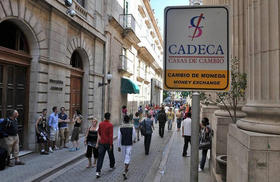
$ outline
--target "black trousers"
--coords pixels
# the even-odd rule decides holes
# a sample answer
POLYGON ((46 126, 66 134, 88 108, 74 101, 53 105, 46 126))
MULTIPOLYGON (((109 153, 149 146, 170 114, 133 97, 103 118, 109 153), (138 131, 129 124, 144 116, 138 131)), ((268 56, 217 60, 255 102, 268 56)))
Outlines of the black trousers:
POLYGON ((206 161, 206 160, 208 149, 204 149, 206 150, 202 150, 202 158, 200 162, 200 167, 203 171, 206 161))
POLYGON ((159 136, 162 137, 164 136, 165 123, 159 123, 159 136))
POLYGON ((113 147, 112 145, 112 150, 110 150, 110 145, 108 144, 99 144, 98 147, 98 156, 96 172, 101 172, 106 151, 107 151, 109 157, 110 163, 110 168, 113 168, 115 164, 115 159, 113 151, 113 147))
POLYGON ((191 143, 191 136, 184 136, 184 141, 183 154, 181 155, 186 156, 187 155, 188 145, 188 143, 191 143))
POLYGON ((145 154, 149 154, 149 152, 151 141, 152 134, 146 134, 144 137, 144 142, 145 150, 145 154))
POLYGON ((97 149, 94 147, 88 145, 87 148, 86 157, 88 158, 92 158, 92 153, 94 157, 96 160, 98 157, 98 149, 97 149))

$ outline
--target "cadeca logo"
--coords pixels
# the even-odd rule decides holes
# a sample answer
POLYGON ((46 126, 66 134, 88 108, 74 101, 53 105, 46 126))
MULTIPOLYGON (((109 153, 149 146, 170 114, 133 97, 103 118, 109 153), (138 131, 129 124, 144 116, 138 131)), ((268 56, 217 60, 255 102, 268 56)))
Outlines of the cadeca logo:
POLYGON ((206 19, 205 18, 203 15, 203 13, 201 13, 200 16, 196 16, 192 18, 191 17, 190 23, 191 25, 187 27, 190 29, 194 29, 193 35, 188 37, 192 38, 192 40, 195 38, 197 38, 201 36, 202 34, 202 30, 203 26, 199 26, 201 22, 202 19, 206 19))

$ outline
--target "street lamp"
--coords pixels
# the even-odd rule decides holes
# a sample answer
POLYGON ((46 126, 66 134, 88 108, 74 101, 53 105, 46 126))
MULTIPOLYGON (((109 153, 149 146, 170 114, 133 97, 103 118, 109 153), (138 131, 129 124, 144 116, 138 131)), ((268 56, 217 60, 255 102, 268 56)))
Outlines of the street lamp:
POLYGON ((112 74, 109 73, 111 72, 108 72, 106 77, 107 79, 107 83, 98 83, 98 87, 104 86, 110 84, 110 83, 112 79, 112 74))

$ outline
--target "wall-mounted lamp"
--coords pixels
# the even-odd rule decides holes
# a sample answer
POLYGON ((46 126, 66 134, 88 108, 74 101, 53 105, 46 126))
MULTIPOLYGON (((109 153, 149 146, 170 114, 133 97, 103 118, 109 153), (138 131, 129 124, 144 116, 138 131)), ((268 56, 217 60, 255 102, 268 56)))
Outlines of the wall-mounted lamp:
POLYGON ((110 84, 110 83, 112 79, 112 74, 109 73, 111 72, 108 72, 106 77, 107 81, 107 83, 98 83, 98 87, 104 86, 110 84))

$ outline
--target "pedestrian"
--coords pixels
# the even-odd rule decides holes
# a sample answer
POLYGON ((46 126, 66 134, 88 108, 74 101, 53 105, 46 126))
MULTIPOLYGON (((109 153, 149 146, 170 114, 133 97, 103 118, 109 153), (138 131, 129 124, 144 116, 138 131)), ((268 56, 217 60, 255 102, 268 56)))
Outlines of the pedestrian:
POLYGON ((109 157, 110 163, 110 168, 113 169, 114 169, 115 163, 115 159, 113 149, 113 126, 110 122, 111 113, 105 113, 104 118, 105 116, 105 120, 99 124, 98 135, 99 133, 98 144, 97 142, 98 150, 98 156, 96 173, 96 177, 99 178, 101 175, 101 171, 106 151, 107 151, 109 157))
POLYGON ((141 104, 138 109, 139 116, 140 118, 140 122, 143 116, 143 109, 141 104))
POLYGON ((75 123, 74 126, 74 128, 72 132, 71 140, 72 144, 72 148, 69 150, 70 152, 77 151, 80 149, 79 146, 79 137, 80 129, 83 117, 82 116, 80 111, 78 110, 76 110, 73 117, 73 121, 71 122, 75 123))
POLYGON ((58 126, 59 128, 60 144, 60 149, 65 148, 69 148, 66 145, 68 142, 69 137, 69 133, 68 124, 70 121, 67 114, 65 113, 65 109, 66 108, 62 107, 60 108, 60 112, 58 116, 59 120, 58 126))
POLYGON ((15 157, 15 165, 24 165, 25 163, 19 160, 19 144, 18 127, 18 123, 17 119, 19 115, 17 110, 13 110, 8 112, 8 117, 1 123, 1 127, 4 132, 4 133, 8 136, 4 137, 4 145, 3 147, 7 150, 8 154, 7 162, 7 166, 11 167, 15 166, 10 162, 10 155, 12 152, 14 159, 15 157))
POLYGON ((152 134, 154 129, 153 120, 151 119, 151 115, 148 113, 146 118, 141 122, 142 126, 145 128, 144 141, 145 151, 145 155, 148 155, 149 153, 150 146, 151 142, 152 134))
POLYGON ((139 129, 140 125, 140 119, 138 111, 137 113, 136 111, 135 116, 133 119, 134 128, 135 128, 137 136, 137 139, 139 142, 140 138, 140 127, 139 129))
POLYGON ((54 151, 52 150, 58 150, 58 147, 56 146, 56 142, 58 138, 58 120, 59 122, 58 115, 58 111, 56 106, 55 105, 52 109, 53 113, 50 114, 49 119, 50 136, 51 147, 49 147, 49 151, 52 152, 54 151))
POLYGON ((123 121, 125 115, 127 115, 127 111, 128 113, 126 105, 124 105, 122 106, 121 117, 121 121, 123 121))
POLYGON ((174 120, 175 116, 175 115, 171 107, 170 106, 168 113, 167 112, 168 125, 168 129, 169 131, 172 130, 172 124, 174 120))
POLYGON ((35 129, 36 127, 36 131, 37 141, 40 146, 40 154, 43 155, 48 155, 49 147, 49 133, 47 119, 47 109, 43 109, 42 114, 43 115, 40 115, 36 122, 35 129))
POLYGON ((201 138, 200 142, 204 142, 206 144, 201 148, 202 152, 202 158, 200 162, 200 167, 199 165, 198 171, 200 172, 204 170, 204 165, 205 167, 206 160, 208 149, 212 148, 211 147, 211 144, 212 130, 209 124, 209 119, 205 117, 205 118, 202 119, 201 125, 201 129, 200 138, 201 138), (207 144, 208 143, 210 144, 207 144))
POLYGON ((91 157, 92 159, 92 153, 94 157, 93 168, 94 166, 95 168, 98 157, 97 141, 98 139, 98 130, 97 123, 98 123, 97 119, 93 119, 90 121, 91 125, 88 129, 86 133, 85 140, 85 145, 87 145, 87 149, 86 156, 87 157, 89 162, 87 168, 93 167, 92 166, 92 162, 91 157))
POLYGON ((182 129, 182 136, 184 139, 184 143, 182 156, 184 157, 188 157, 191 156, 187 154, 188 147, 188 143, 191 143, 191 114, 189 111, 186 115, 186 119, 183 120, 182 129))
MULTIPOLYGON (((128 115, 124 116, 124 120, 123 123, 125 123, 121 125, 118 132, 118 151, 121 152, 121 150, 123 155, 125 168, 123 174, 124 180, 128 179, 127 178, 128 169, 130 162, 131 157, 131 153, 133 142, 135 143, 136 141, 136 135, 135 130, 132 124, 129 124, 130 119, 128 115)), ((138 113, 137 114, 138 116, 138 113)))
POLYGON ((159 122, 159 133, 160 137, 162 137, 163 139, 164 134, 165 124, 167 120, 167 117, 165 112, 165 108, 163 105, 161 109, 158 113, 157 119, 159 122))
POLYGON ((181 125, 181 121, 182 123, 184 113, 183 113, 181 109, 178 109, 177 114, 176 112, 177 126, 177 131, 180 131, 181 125))

